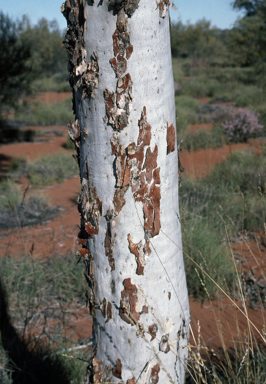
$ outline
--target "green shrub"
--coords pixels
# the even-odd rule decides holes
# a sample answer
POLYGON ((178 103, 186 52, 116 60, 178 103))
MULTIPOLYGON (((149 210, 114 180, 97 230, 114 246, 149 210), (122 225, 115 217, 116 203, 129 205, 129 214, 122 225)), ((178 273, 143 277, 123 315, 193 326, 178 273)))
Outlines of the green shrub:
POLYGON ((33 162, 28 164, 26 170, 28 176, 31 183, 36 186, 43 185, 51 185, 55 183, 59 183, 63 182, 66 178, 70 178, 76 176, 79 172, 77 163, 71 155, 66 153, 58 153, 58 154, 42 157, 37 160, 33 162))
POLYGON ((195 132, 185 135, 184 136, 183 144, 182 145, 182 149, 184 149, 190 151, 196 151, 201 149, 214 148, 221 147, 226 144, 225 134, 223 132, 218 126, 214 126, 211 130, 210 132, 206 131, 205 129, 201 129, 195 132))
POLYGON ((66 101, 48 104, 44 104, 38 103, 31 104, 26 107, 21 106, 18 110, 15 115, 15 119, 22 121, 30 125, 62 125, 66 124, 70 120, 75 118, 72 111, 71 99, 67 99, 66 101))

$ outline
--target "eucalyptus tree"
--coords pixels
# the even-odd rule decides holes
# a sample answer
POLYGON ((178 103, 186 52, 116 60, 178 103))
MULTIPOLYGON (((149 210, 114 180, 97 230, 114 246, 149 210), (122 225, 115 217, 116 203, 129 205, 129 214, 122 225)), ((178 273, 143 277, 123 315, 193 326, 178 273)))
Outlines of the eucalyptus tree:
POLYGON ((109 382, 116 383, 183 383, 185 375, 189 318, 189 308, 182 252, 178 199, 178 146, 176 140, 174 89, 169 31, 169 0, 66 0, 61 9, 68 22, 68 29, 64 42, 69 55, 70 84, 73 90, 73 106, 77 121, 69 123, 69 133, 76 146, 82 187, 79 199, 79 209, 81 216, 81 225, 77 240, 79 247, 77 255, 84 258, 85 274, 88 284, 87 300, 93 319, 93 356, 89 368, 88 381, 92 383, 109 382))

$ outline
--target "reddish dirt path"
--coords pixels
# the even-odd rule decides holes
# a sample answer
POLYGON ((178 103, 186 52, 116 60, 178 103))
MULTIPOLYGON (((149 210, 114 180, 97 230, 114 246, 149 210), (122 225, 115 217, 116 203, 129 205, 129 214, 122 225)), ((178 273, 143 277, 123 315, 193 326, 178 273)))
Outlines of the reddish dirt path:
POLYGON ((200 123, 202 124, 197 124, 189 125, 186 130, 186 134, 189 134, 197 131, 202 130, 210 131, 212 129, 213 125, 213 123, 200 123))
POLYGON ((253 149, 257 155, 260 151, 261 145, 261 141, 257 140, 252 140, 251 144, 241 143, 237 144, 227 145, 223 147, 214 149, 200 150, 194 152, 190 152, 185 150, 180 153, 180 157, 182 165, 186 170, 185 175, 187 175, 197 179, 205 176, 214 168, 216 164, 223 162, 229 156, 231 152, 238 150, 253 149))
POLYGON ((39 101, 44 104, 57 102, 61 102, 67 99, 72 97, 72 93, 70 92, 41 92, 29 98, 26 99, 30 102, 33 101, 39 101))

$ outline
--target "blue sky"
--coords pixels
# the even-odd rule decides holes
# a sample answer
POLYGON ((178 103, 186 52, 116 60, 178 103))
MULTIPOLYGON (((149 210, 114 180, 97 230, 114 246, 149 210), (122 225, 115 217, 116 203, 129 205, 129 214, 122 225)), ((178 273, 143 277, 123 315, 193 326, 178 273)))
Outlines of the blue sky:
MULTIPOLYGON (((174 0, 175 5, 178 10, 178 12, 171 11, 171 17, 173 22, 179 19, 184 23, 188 21, 194 23, 198 20, 204 17, 211 21, 212 25, 223 29, 232 27, 234 22, 241 13, 233 10, 231 4, 233 0, 174 0)), ((34 25, 42 16, 49 20, 56 19, 61 29, 66 28, 66 23, 64 18, 60 12, 60 7, 64 0, 0 0, 0 8, 4 13, 8 13, 9 16, 13 18, 20 18, 23 14, 27 14, 34 25)))

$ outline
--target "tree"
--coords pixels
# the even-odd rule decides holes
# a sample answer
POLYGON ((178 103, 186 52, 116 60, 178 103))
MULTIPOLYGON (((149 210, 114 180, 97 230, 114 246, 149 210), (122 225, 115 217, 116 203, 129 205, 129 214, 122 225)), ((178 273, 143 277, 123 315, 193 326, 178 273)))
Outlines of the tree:
POLYGON ((231 37, 230 46, 231 50, 235 52, 238 63, 242 65, 253 65, 259 61, 264 62, 266 61, 266 27, 265 23, 266 17, 266 0, 253 0, 249 1, 245 0, 237 0, 233 3, 233 7, 237 9, 243 9, 245 12, 245 16, 236 22, 234 27, 230 32, 231 37))
POLYGON ((235 0, 233 4, 233 8, 241 10, 244 10, 247 17, 253 16, 257 15, 260 11, 266 8, 266 4, 265 0, 235 0))
MULTIPOLYGON (((20 97, 23 92, 29 91, 32 76, 31 73, 32 69, 30 63, 31 53, 30 46, 26 44, 21 40, 18 29, 19 23, 14 22, 6 15, 2 12, 0 12, 0 44, 1 48, 0 63, 0 104, 3 108, 4 103, 12 104, 20 97)), ((1 115, 1 106, 0 108, 0 117, 1 115)))
POLYGON ((81 227, 77 239, 79 247, 77 254, 85 262, 85 276, 88 283, 88 305, 94 318, 93 333, 94 356, 91 362, 88 377, 90 383, 110 382, 137 383, 183 383, 186 365, 189 318, 189 308, 182 252, 178 199, 178 146, 176 142, 174 90, 169 33, 169 0, 113 0, 89 1, 67 0, 61 9, 69 24, 64 43, 69 54, 70 83, 73 89, 73 105, 77 120, 69 124, 69 133, 76 146, 82 186, 79 198, 79 210, 81 214, 81 227))

